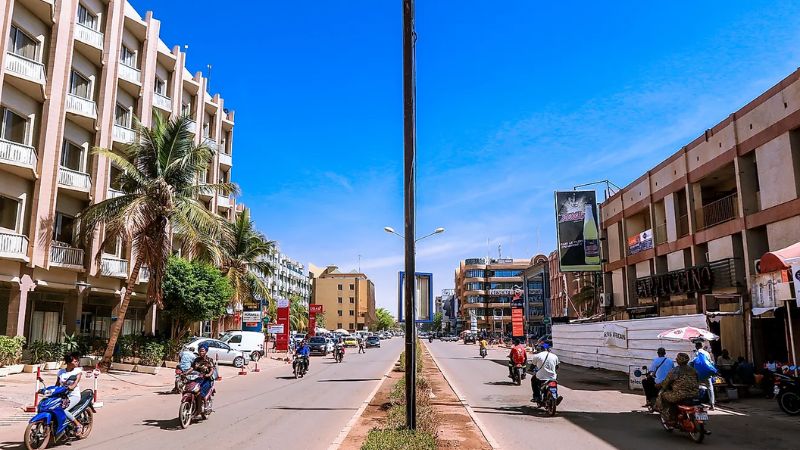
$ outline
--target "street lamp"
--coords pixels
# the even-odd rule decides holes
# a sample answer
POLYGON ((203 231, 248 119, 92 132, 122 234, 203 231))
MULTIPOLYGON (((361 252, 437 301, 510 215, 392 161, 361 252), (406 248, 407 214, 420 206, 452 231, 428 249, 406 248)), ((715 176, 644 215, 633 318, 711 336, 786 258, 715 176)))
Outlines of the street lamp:
MULTIPOLYGON (((445 228, 441 227, 437 227, 433 232, 421 237, 414 240, 415 243, 432 236, 438 234, 445 232, 445 228)), ((392 227, 387 226, 384 227, 384 231, 390 234, 393 234, 405 240, 405 237, 395 231, 392 227)))

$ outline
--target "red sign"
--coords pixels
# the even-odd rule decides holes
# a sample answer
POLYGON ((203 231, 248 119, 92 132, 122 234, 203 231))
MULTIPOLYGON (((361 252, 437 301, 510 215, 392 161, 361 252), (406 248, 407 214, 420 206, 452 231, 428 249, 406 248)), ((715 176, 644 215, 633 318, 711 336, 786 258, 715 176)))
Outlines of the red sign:
POLYGON ((515 337, 524 337, 524 330, 523 321, 524 323, 523 314, 523 308, 512 308, 512 335, 515 337))
POLYGON ((276 351, 288 351, 289 335, 289 306, 277 308, 277 324, 283 325, 283 332, 276 335, 276 351))
POLYGON ((310 305, 309 306, 309 312, 311 315, 320 314, 324 313, 324 309, 323 305, 319 304, 312 304, 310 305))

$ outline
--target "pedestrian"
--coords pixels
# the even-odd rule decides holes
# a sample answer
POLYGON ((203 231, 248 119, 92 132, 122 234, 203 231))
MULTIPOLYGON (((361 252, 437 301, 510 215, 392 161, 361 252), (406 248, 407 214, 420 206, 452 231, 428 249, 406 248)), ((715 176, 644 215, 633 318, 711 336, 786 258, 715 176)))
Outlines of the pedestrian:
POLYGON ((731 388, 733 384, 734 364, 734 360, 730 358, 729 353, 727 349, 723 349, 721 355, 717 359, 716 364, 721 376, 725 379, 726 383, 731 388))
POLYGON ((666 356, 666 351, 663 347, 657 349, 657 357, 653 359, 648 369, 650 376, 642 380, 642 385, 645 392, 646 400, 648 406, 653 405, 663 382, 674 366, 673 360, 666 356))
POLYGON ((707 393, 708 393, 710 409, 714 411, 715 405, 714 376, 717 372, 714 362, 713 356, 705 349, 703 347, 703 340, 695 340, 695 357, 692 362, 692 366, 697 371, 698 379, 701 385, 707 386, 707 393), (707 371, 702 370, 702 368, 707 368, 707 371))
POLYGON ((359 338, 358 341, 359 350, 359 354, 361 353, 365 353, 365 345, 364 340, 363 338, 359 338))

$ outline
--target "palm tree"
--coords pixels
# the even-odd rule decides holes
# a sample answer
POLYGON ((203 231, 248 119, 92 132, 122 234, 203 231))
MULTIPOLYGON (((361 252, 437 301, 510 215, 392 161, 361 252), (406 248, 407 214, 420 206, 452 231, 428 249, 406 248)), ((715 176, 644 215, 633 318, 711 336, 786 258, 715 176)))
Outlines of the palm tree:
POLYGON ((78 215, 79 228, 84 241, 102 226, 104 237, 97 253, 98 260, 105 244, 120 239, 126 247, 133 249, 133 264, 116 321, 112 323, 108 345, 103 357, 104 366, 110 362, 141 267, 145 265, 149 268, 148 301, 161 307, 163 277, 167 261, 173 249, 173 236, 178 239, 185 256, 199 256, 212 262, 221 260, 220 244, 229 241, 230 229, 223 218, 209 211, 197 198, 199 191, 206 190, 227 195, 238 190, 234 184, 228 183, 201 185, 196 184, 196 174, 206 171, 214 156, 214 151, 204 145, 196 146, 190 131, 188 116, 167 120, 155 113, 151 129, 136 123, 137 139, 125 148, 122 155, 109 149, 95 148, 94 153, 104 156, 122 170, 119 180, 123 195, 91 205, 78 215))
POLYGON ((299 331, 307 329, 308 324, 308 311, 306 307, 303 303, 301 297, 297 295, 293 295, 290 299, 289 317, 290 329, 299 331))
POLYGON ((262 279, 272 273, 272 267, 264 258, 275 251, 275 242, 268 239, 255 228, 250 216, 250 209, 245 209, 237 215, 236 220, 230 226, 232 238, 224 248, 222 270, 235 291, 231 301, 231 305, 242 304, 247 300, 258 299, 269 299, 269 290, 262 279))

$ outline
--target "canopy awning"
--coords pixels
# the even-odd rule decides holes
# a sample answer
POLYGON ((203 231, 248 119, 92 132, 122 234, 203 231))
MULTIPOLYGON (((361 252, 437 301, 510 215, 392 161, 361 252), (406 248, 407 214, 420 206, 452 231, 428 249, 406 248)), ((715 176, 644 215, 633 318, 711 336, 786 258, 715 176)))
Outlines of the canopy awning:
POLYGON ((765 253, 760 260, 760 273, 766 273, 789 269, 791 264, 790 260, 796 260, 800 261, 800 242, 779 250, 765 253))

